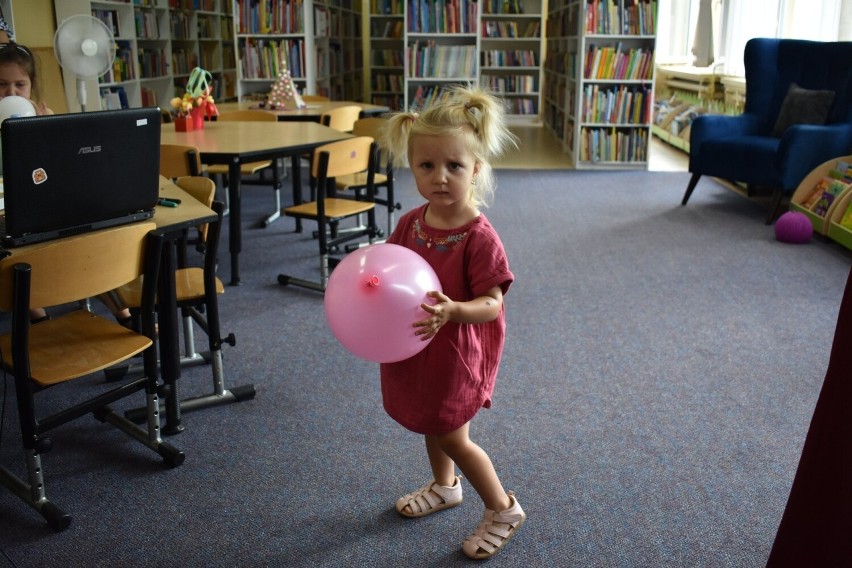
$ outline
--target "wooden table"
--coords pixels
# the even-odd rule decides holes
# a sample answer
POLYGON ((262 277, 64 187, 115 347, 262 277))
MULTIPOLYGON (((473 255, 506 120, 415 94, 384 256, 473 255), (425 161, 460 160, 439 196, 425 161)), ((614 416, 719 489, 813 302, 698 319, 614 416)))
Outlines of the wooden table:
POLYGON ((229 250, 231 257, 231 285, 240 285, 239 256, 242 246, 241 233, 241 203, 240 164, 246 162, 275 159, 290 156, 293 160, 293 195, 301 195, 299 156, 323 144, 352 137, 353 136, 312 122, 241 122, 237 121, 219 122, 206 122, 204 129, 187 132, 177 132, 173 124, 164 124, 162 128, 161 143, 197 146, 201 155, 201 161, 206 164, 227 164, 229 168, 229 250))
MULTIPOLYGON (((275 113, 280 121, 306 121, 319 122, 322 114, 327 110, 343 106, 356 105, 362 107, 362 116, 376 116, 389 112, 390 108, 386 106, 369 104, 355 101, 328 101, 326 102, 308 102, 306 108, 302 109, 291 108, 268 110, 275 113)), ((217 104, 217 108, 222 112, 236 110, 257 109, 261 108, 258 101, 237 102, 217 104)))

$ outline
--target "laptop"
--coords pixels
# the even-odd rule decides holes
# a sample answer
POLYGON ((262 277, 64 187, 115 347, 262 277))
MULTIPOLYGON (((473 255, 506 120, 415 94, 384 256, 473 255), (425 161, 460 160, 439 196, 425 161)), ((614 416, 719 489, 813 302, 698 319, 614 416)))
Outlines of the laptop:
POLYGON ((0 243, 7 248, 50 240, 150 218, 153 214, 159 191, 159 157, 161 113, 157 107, 13 118, 3 121, 1 125, 3 177, 5 208, 5 228, 0 236, 0 243))

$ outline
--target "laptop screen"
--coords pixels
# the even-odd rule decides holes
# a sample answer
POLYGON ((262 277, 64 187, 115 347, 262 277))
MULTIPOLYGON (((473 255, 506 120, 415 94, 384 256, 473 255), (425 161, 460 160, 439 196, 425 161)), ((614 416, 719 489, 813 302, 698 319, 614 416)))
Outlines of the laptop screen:
POLYGON ((0 126, 6 215, 6 235, 12 238, 33 235, 25 242, 34 242, 127 222, 151 216, 158 197, 159 172, 160 112, 158 108, 142 108, 5 119, 0 126))

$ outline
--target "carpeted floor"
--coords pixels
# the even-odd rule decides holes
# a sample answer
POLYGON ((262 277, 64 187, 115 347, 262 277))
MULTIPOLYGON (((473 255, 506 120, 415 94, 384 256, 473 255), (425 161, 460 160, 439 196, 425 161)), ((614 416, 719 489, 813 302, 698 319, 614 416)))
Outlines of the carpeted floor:
MULTIPOLYGON (((473 421, 472 436, 490 454, 506 487, 515 491, 529 518, 517 536, 488 566, 636 567, 640 566, 763 567, 781 517, 828 360, 837 312, 852 258, 847 250, 820 238, 801 246, 780 244, 763 221, 766 210, 706 178, 685 208, 680 206, 687 173, 540 171, 500 170, 496 204, 486 212, 505 243, 516 280, 507 297, 508 339, 493 406, 473 421)), ((224 351, 227 385, 254 383, 258 396, 252 401, 184 414, 185 432, 170 440, 188 454, 184 466, 167 471, 150 452, 90 418, 54 432, 55 449, 43 458, 48 494, 75 517, 70 529, 58 535, 7 491, 0 491, 0 548, 12 566, 447 566, 468 564, 459 546, 481 517, 481 503, 468 484, 463 506, 418 520, 403 519, 392 510, 395 498, 420 486, 430 476, 421 438, 398 427, 382 410, 376 366, 345 353, 326 329, 320 294, 277 285, 279 271, 313 277, 317 245, 306 235, 292 234, 292 221, 282 220, 265 230, 251 226, 273 204, 269 190, 246 188, 241 287, 228 287, 220 302, 224 331, 236 333, 237 345, 224 351)), ((10 385, 0 459, 20 471, 14 399, 10 385)), ((210 390, 208 367, 184 370, 185 394, 210 390)), ((397 183, 406 210, 419 202, 407 171, 397 183)), ((72 388, 95 388, 101 377, 93 377, 72 388)), ((221 254, 220 273, 229 274, 227 254, 221 254)))

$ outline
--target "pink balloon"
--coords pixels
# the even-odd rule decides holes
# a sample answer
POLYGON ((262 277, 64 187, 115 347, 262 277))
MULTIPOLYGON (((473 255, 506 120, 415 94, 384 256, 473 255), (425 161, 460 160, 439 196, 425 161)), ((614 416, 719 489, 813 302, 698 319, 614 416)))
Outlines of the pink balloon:
POLYGON ((361 248, 347 255, 332 271, 325 293, 324 304, 326 319, 333 334, 345 348, 360 358, 381 363, 397 362, 411 357, 424 349, 431 339, 424 341, 416 334, 412 324, 429 316, 419 305, 425 302, 432 303, 425 293, 434 290, 442 291, 440 281, 431 266, 417 253, 403 246, 383 243, 361 248))

